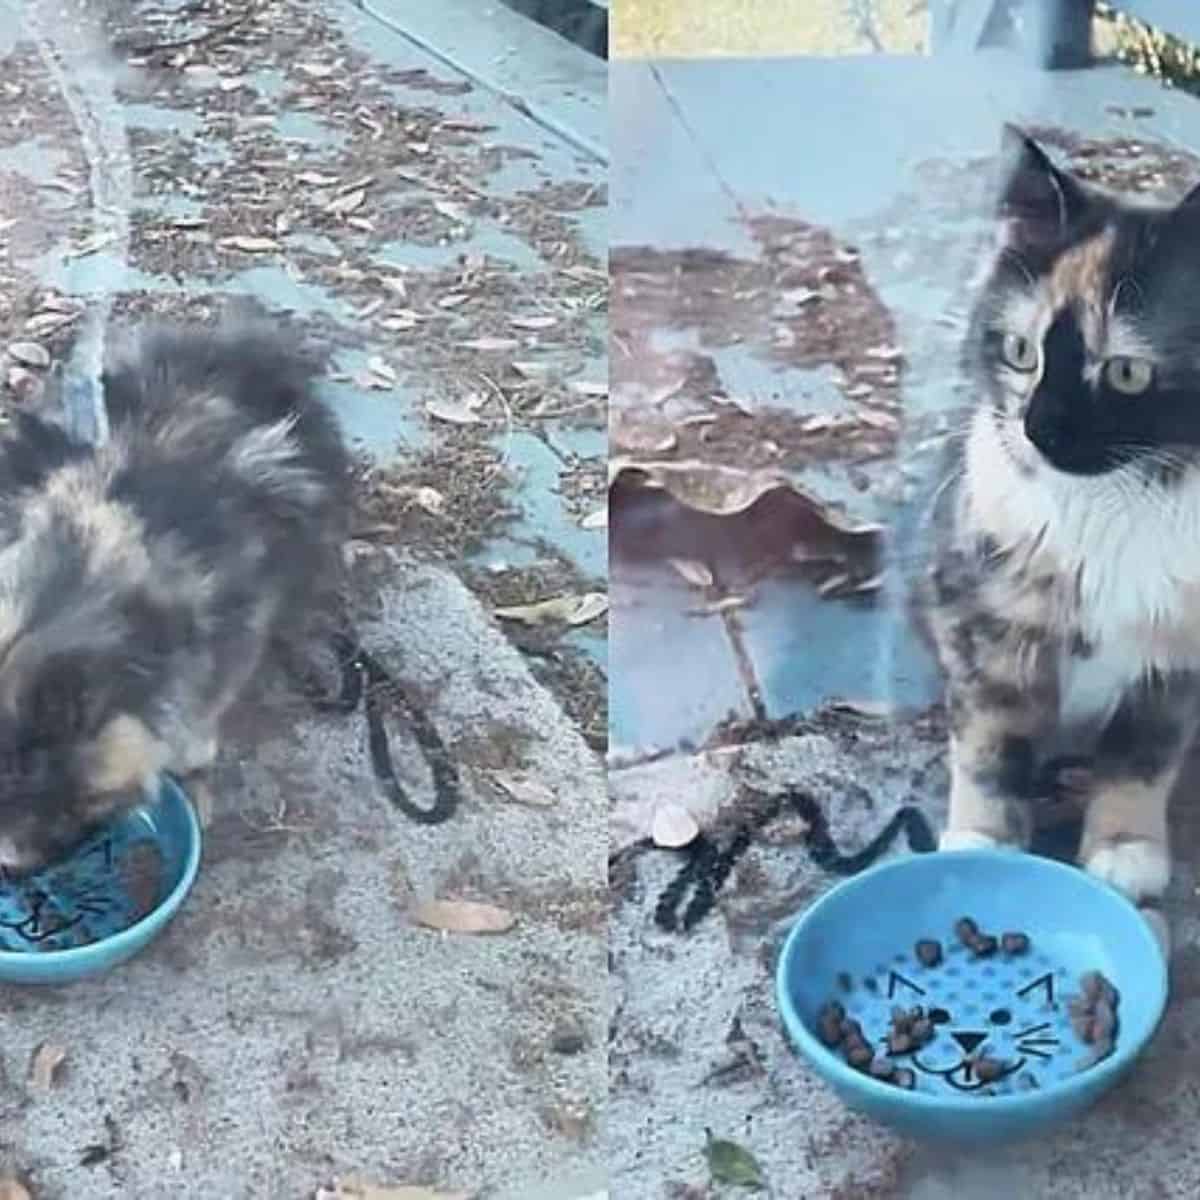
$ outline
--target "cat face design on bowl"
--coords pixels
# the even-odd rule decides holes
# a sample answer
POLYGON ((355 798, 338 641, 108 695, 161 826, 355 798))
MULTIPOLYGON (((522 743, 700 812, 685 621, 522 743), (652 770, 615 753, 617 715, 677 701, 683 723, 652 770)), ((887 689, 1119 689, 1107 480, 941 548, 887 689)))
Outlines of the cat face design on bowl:
POLYGON ((931 1008, 927 1015, 937 1031, 935 1038, 911 1056, 912 1065, 923 1074, 940 1078, 958 1091, 973 1092, 995 1084, 1021 1071, 1031 1059, 1045 1061, 1061 1043, 1053 1022, 1035 1018, 1022 1020, 1021 1008, 1031 1007, 1014 997, 1011 1006, 994 1007, 982 1021, 956 1022, 952 1012, 944 1008, 931 1008), (987 1080, 980 1080, 974 1070, 974 1062, 981 1052, 1004 1063, 1003 1071, 987 1080))

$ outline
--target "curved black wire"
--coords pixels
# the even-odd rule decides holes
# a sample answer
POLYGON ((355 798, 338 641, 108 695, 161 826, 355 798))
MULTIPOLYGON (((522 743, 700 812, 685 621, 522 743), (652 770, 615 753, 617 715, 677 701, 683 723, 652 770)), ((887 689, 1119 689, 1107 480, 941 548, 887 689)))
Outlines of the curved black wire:
POLYGON ((846 877, 857 874, 878 860, 903 833, 912 851, 922 854, 936 849, 934 832, 922 811, 911 804, 901 807, 869 842, 857 851, 842 853, 832 838, 824 811, 812 794, 796 789, 790 789, 774 797, 762 812, 739 826, 723 850, 708 836, 702 834, 690 845, 688 859, 662 893, 655 908, 655 924, 668 932, 685 932, 693 928, 713 909, 718 895, 734 866, 751 844, 754 834, 778 817, 786 805, 795 811, 807 825, 803 841, 814 864, 833 874, 846 877), (691 895, 681 917, 677 913, 690 889, 691 895))
POLYGON ((415 705, 377 659, 364 648, 356 632, 348 626, 332 635, 330 640, 341 672, 339 695, 329 698, 311 677, 291 671, 317 711, 349 715, 362 706, 366 716, 369 749, 374 776, 392 804, 412 821, 428 825, 442 824, 454 815, 461 799, 461 781, 456 766, 442 738, 425 712, 415 705), (431 770, 435 798, 430 808, 423 808, 411 801, 395 773, 383 710, 386 701, 401 708, 407 723, 431 770))

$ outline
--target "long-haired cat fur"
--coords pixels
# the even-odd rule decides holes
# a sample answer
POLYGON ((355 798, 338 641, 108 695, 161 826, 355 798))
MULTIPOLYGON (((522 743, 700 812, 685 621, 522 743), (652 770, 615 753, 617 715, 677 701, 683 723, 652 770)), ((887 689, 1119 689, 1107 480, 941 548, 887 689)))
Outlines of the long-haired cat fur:
POLYGON ((965 343, 966 373, 973 385, 972 407, 943 504, 945 517, 928 586, 926 615, 946 677, 951 734, 951 799, 943 849, 1027 843, 1047 764, 1069 760, 1083 768, 1085 812, 1079 858, 1088 870, 1140 901, 1154 903, 1170 881, 1166 804, 1200 720, 1200 186, 1172 205, 1142 206, 1100 192, 1054 164, 1036 143, 1010 127, 1005 133, 1005 180, 998 218, 1000 247, 976 306, 965 343))
POLYGON ((0 437, 0 869, 15 874, 46 864, 126 806, 139 802, 163 769, 184 775, 210 765, 217 752, 220 719, 254 675, 270 642, 302 624, 336 586, 349 513, 350 481, 347 456, 334 421, 314 390, 315 368, 286 337, 264 326, 229 326, 215 331, 152 330, 108 366, 103 380, 111 435, 100 448, 73 442, 58 426, 27 412, 16 413, 0 437))

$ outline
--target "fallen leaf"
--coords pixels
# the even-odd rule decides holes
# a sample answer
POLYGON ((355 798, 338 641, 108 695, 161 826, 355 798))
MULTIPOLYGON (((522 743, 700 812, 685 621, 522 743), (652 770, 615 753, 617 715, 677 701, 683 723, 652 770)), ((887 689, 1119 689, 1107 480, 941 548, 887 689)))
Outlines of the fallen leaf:
POLYGON ((553 369, 552 364, 525 360, 527 361, 512 361, 511 366, 517 373, 529 378, 546 377, 553 369))
POLYGON ((443 1192, 423 1187, 398 1185, 379 1185, 352 1178, 334 1183, 333 1188, 321 1188, 316 1194, 315 1200, 470 1200, 469 1194, 464 1192, 443 1192))
POLYGON ((75 320, 77 314, 51 311, 34 314, 28 320, 25 327, 28 332, 35 335, 44 335, 54 332, 75 320))
POLYGON ((115 234, 108 232, 101 232, 93 235, 74 247, 70 248, 65 252, 64 257, 69 258, 80 258, 88 256, 101 250, 115 242, 117 238, 115 234))
POLYGON ((469 934, 492 934, 508 932, 515 924, 515 916, 507 910, 490 904, 469 901, 433 900, 420 905, 414 912, 414 918, 418 924, 437 930, 469 934))
POLYGON ((746 1149, 731 1141, 714 1138, 710 1130, 706 1130, 706 1144, 704 1152, 713 1182, 746 1187, 756 1191, 765 1187, 765 1180, 757 1160, 746 1149))
POLYGON ((442 309, 449 309, 456 308, 470 299, 469 295, 462 293, 451 293, 440 298, 437 303, 437 306, 442 309))
POLYGON ((15 342, 8 346, 8 354, 14 360, 27 366, 42 368, 48 368, 51 362, 51 357, 48 351, 38 343, 28 342, 15 342))
POLYGON ((849 581, 850 577, 849 573, 841 572, 829 576, 818 585, 816 591, 823 597, 828 596, 844 587, 849 581))
POLYGON ((704 616, 719 615, 745 606, 747 602, 747 597, 739 595, 730 595, 691 610, 691 615, 704 616))
POLYGON ((670 849, 681 848, 693 842, 699 833, 699 825, 688 809, 678 803, 666 802, 658 806, 654 812, 651 829, 651 837, 657 847, 670 849))
POLYGON ((699 561, 675 558, 671 558, 667 561, 683 579, 693 586, 699 588, 707 588, 713 586, 714 578, 711 569, 704 563, 699 561))
POLYGON ((519 344, 516 339, 490 336, 483 337, 462 341, 461 345, 465 348, 482 352, 505 351, 515 349, 519 344))
POLYGON ((608 527, 608 512, 607 507, 602 507, 589 514, 582 519, 580 523, 582 528, 591 530, 596 529, 603 529, 608 527))
POLYGON ((526 775, 504 772, 495 772, 491 778, 516 802, 534 807, 550 807, 557 803, 557 798, 554 792, 543 783, 526 775))
POLYGON ((362 206, 366 198, 366 190, 361 188, 335 197, 325 206, 325 211, 337 215, 347 215, 355 211, 362 206))
POLYGON ((845 389, 844 393, 847 398, 856 399, 864 398, 873 394, 873 388, 865 383, 860 383, 845 389))
POLYGON ((29 1083, 34 1089, 44 1092, 49 1091, 54 1084, 56 1075, 68 1055, 65 1047, 52 1042, 43 1042, 35 1049, 31 1061, 29 1076, 29 1083))
POLYGON ((297 174, 297 181, 316 187, 328 187, 338 183, 338 177, 327 175, 313 171, 304 171, 297 174))
POLYGON ((510 318, 510 324, 516 328, 533 331, 549 329, 558 323, 558 317, 547 315, 538 316, 515 316, 510 318))
POLYGON ((217 240, 217 245, 226 248, 248 253, 266 253, 281 250, 280 244, 273 239, 259 236, 237 235, 217 240))
POLYGON ((433 418, 453 424, 464 425, 479 423, 481 419, 477 412, 466 405, 445 400, 426 402, 426 412, 433 418))
POLYGON ((368 358, 367 363, 368 369, 381 378, 393 385, 397 382, 397 375, 395 369, 378 355, 368 358))
POLYGON ((602 593, 588 593, 581 595, 565 595, 530 604, 498 608, 493 611, 497 617, 532 625, 560 622, 573 626, 586 624, 604 614, 608 608, 608 597, 602 593))
POLYGON ((469 215, 462 207, 451 202, 439 199, 434 199, 433 204, 434 209, 440 214, 450 220, 463 224, 468 223, 470 219, 469 215))
POLYGON ((608 384, 603 381, 576 380, 569 383, 567 388, 574 394, 590 398, 605 398, 609 392, 608 384))
POLYGON ((413 496, 417 505, 432 515, 442 515, 445 510, 445 496, 431 486, 420 486, 415 489, 413 496))

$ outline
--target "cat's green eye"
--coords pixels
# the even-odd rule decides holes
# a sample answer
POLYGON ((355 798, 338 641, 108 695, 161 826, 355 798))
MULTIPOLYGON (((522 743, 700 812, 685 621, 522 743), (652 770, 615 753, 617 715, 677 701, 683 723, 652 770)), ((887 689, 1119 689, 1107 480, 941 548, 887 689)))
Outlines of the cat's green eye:
POLYGON ((1020 335, 1010 333, 1003 336, 1001 344, 1001 355, 1005 362, 1013 369, 1024 372, 1031 372, 1037 367, 1039 358, 1038 349, 1035 343, 1030 339, 1020 335))
POLYGON ((1146 359, 1123 356, 1117 356, 1106 360, 1103 373, 1105 382, 1116 391, 1128 395, 1138 395, 1143 393, 1150 387, 1154 372, 1153 364, 1146 359))

